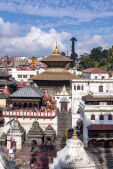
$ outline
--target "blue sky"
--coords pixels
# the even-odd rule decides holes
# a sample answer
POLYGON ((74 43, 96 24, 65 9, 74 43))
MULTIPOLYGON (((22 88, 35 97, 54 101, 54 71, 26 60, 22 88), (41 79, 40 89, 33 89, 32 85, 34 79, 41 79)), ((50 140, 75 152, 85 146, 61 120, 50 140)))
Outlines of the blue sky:
POLYGON ((56 40, 58 41, 58 45, 61 52, 64 51, 70 53, 71 47, 70 37, 75 36, 77 39, 76 48, 76 52, 80 55, 85 52, 89 52, 93 47, 101 46, 104 48, 110 48, 113 44, 113 0, 53 0, 7 0, 0 0, 0 56, 9 55, 14 55, 18 56, 22 55, 32 57, 30 56, 35 56, 39 57, 51 54, 55 46, 56 40))

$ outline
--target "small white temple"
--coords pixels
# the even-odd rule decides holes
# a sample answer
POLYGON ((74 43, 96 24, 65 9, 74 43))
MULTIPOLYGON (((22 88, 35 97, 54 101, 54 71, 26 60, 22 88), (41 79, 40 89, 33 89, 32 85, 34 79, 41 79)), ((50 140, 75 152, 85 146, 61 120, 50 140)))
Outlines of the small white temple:
POLYGON ((72 138, 67 140, 66 145, 62 150, 57 153, 57 157, 54 159, 52 164, 50 164, 49 169, 96 169, 94 161, 89 157, 84 149, 83 144, 78 138, 75 129, 72 137, 72 138))

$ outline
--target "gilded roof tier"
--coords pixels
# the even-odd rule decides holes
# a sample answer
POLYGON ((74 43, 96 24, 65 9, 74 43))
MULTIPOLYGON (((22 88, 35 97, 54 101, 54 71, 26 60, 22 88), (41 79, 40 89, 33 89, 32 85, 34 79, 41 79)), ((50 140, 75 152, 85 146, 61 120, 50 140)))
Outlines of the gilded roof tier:
POLYGON ((45 71, 30 78, 30 80, 45 80, 56 81, 60 81, 67 80, 65 81, 75 79, 80 79, 80 77, 75 75, 71 73, 66 70, 62 70, 64 69, 60 70, 60 69, 55 71, 55 68, 54 71, 52 70, 45 71))
POLYGON ((65 56, 61 55, 58 49, 57 44, 56 47, 52 55, 46 57, 42 59, 41 58, 41 62, 54 62, 52 61, 61 62, 69 62, 73 61, 69 58, 65 56))

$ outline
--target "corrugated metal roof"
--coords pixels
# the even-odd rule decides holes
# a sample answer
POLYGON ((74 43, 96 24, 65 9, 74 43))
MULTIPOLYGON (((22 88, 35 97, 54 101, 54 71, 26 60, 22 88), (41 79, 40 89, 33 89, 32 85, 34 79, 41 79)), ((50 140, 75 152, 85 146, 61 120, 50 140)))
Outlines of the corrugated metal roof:
POLYGON ((44 92, 37 87, 32 86, 28 85, 25 86, 11 94, 9 97, 11 98, 16 97, 25 97, 28 98, 26 97, 33 98, 42 98, 44 94, 44 92))

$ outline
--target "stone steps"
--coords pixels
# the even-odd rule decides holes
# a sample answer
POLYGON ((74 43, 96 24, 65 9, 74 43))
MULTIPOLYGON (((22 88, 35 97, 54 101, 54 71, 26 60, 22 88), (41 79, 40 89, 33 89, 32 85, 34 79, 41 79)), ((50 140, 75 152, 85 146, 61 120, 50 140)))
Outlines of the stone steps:
POLYGON ((102 150, 98 150, 98 152, 95 150, 91 151, 87 151, 88 155, 92 156, 91 157, 94 161, 96 165, 96 169, 113 169, 113 149, 112 151, 105 149, 104 150, 100 151, 102 150))

